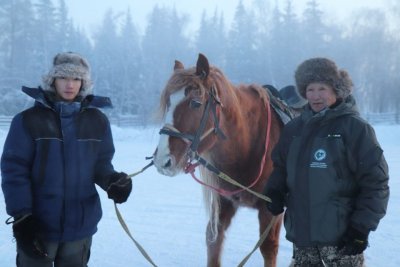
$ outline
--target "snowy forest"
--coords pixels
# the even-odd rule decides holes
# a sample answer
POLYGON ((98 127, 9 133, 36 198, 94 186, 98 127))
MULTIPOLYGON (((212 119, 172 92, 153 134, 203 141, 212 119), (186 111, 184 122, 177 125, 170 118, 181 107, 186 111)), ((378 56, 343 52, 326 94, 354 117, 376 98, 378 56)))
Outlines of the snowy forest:
POLYGON ((387 12, 377 9, 358 9, 346 24, 338 24, 333 21, 326 21, 326 11, 319 7, 320 0, 309 0, 305 9, 298 16, 293 10, 291 0, 280 1, 283 5, 279 8, 274 0, 255 0, 249 7, 240 1, 231 1, 237 7, 232 23, 225 22, 223 10, 208 13, 204 11, 196 30, 188 30, 189 14, 181 14, 172 6, 155 6, 148 15, 146 26, 142 32, 137 28, 133 10, 127 9, 124 14, 115 14, 112 9, 105 13, 95 32, 86 32, 75 25, 68 12, 68 7, 65 0, 0 0, 0 102, 0 115, 13 115, 32 104, 20 91, 22 85, 33 87, 40 85, 42 76, 50 67, 55 54, 62 51, 72 51, 80 53, 88 59, 91 65, 94 84, 94 93, 111 97, 114 107, 112 114, 140 116, 144 122, 149 121, 157 108, 160 94, 173 69, 174 60, 178 59, 187 66, 195 65, 198 53, 205 54, 212 65, 219 67, 233 83, 247 83, 270 84, 278 88, 294 83, 294 70, 303 60, 316 56, 329 57, 349 72, 355 85, 354 92, 361 112, 400 112, 400 35, 400 2, 392 0, 387 12))

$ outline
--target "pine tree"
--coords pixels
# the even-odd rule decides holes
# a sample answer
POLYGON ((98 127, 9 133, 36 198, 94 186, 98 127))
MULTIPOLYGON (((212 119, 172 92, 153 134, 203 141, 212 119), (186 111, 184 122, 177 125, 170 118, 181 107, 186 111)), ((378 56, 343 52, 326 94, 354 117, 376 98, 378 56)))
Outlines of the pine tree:
POLYGON ((104 14, 103 21, 99 29, 94 38, 94 55, 93 62, 95 81, 96 87, 95 85, 96 94, 111 96, 118 94, 120 85, 118 80, 120 71, 119 65, 118 48, 116 45, 117 37, 116 18, 111 8, 104 14))
POLYGON ((226 59, 226 72, 229 78, 236 83, 240 82, 251 83, 255 81, 256 73, 258 72, 259 66, 257 66, 257 53, 259 48, 258 29, 253 19, 254 15, 251 11, 247 11, 240 0, 237 6, 231 28, 229 32, 229 38, 226 59))
POLYGON ((222 14, 218 15, 218 10, 216 9, 213 16, 208 19, 205 11, 203 12, 196 40, 196 50, 200 53, 205 54, 209 60, 211 62, 222 69, 224 68, 225 58, 226 44, 227 42, 225 28, 224 19, 222 14))
POLYGON ((38 0, 34 7, 36 11, 36 19, 34 24, 35 30, 34 28, 35 33, 36 31, 34 44, 36 47, 36 60, 37 58, 36 66, 39 71, 43 73, 51 66, 54 55, 59 52, 60 49, 56 33, 57 32, 56 25, 56 9, 53 4, 51 0, 38 0))
POLYGON ((121 91, 118 95, 118 107, 120 110, 119 114, 137 114, 142 110, 141 107, 142 103, 145 102, 145 98, 142 93, 144 86, 142 79, 142 54, 139 42, 139 35, 133 23, 130 10, 129 8, 122 26, 121 33, 118 38, 120 47, 119 52, 119 57, 120 63, 119 67, 121 71, 120 76, 121 91))
POLYGON ((149 16, 148 22, 142 42, 143 52, 143 63, 145 67, 143 75, 146 85, 145 89, 142 93, 146 95, 149 100, 147 107, 144 107, 147 114, 151 114, 155 112, 161 93, 168 78, 172 73, 175 59, 184 62, 188 58, 190 47, 190 42, 184 35, 184 30, 186 25, 187 17, 178 15, 175 9, 161 8, 156 4, 149 16))

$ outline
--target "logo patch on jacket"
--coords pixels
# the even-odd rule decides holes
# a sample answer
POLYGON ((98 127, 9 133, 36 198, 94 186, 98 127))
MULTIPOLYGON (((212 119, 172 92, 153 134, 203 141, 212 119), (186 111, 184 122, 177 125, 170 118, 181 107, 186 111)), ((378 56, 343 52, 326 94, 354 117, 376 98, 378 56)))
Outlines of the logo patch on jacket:
POLYGON ((326 158, 327 154, 325 150, 323 149, 318 149, 314 154, 314 160, 316 161, 311 162, 310 167, 313 168, 327 168, 327 164, 324 162, 322 161, 326 158))

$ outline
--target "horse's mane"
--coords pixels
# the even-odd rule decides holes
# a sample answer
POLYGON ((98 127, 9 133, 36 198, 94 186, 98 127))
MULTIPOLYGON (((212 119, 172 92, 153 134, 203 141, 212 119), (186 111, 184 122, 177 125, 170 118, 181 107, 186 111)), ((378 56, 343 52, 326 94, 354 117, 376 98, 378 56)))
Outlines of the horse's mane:
POLYGON ((185 69, 179 69, 175 70, 171 77, 169 79, 162 93, 160 103, 159 112, 161 119, 165 116, 167 109, 169 105, 170 97, 173 93, 183 89, 188 86, 195 86, 199 88, 202 96, 205 94, 205 89, 202 85, 201 80, 195 73, 195 67, 185 69))
MULTIPOLYGON (((190 86, 200 89, 200 97, 204 100, 207 91, 211 86, 215 86, 217 88, 224 88, 229 91, 224 94, 224 98, 222 101, 223 106, 228 107, 236 107, 240 106, 240 91, 246 87, 259 96, 261 100, 266 105, 268 104, 269 98, 264 88, 260 86, 252 84, 250 85, 240 85, 235 87, 225 76, 221 70, 214 66, 210 66, 210 72, 207 81, 209 84, 205 83, 201 76, 196 74, 196 68, 194 67, 183 69, 176 69, 168 81, 162 93, 160 102, 159 113, 159 118, 164 118, 168 108, 170 96, 174 93, 187 87, 190 86)), ((238 112, 233 109, 228 112, 238 112)))

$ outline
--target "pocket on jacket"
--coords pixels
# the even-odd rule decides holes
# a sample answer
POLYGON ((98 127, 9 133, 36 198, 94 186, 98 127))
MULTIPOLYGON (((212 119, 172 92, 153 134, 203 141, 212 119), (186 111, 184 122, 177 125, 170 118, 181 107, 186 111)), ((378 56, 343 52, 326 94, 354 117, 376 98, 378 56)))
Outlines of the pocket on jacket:
POLYGON ((44 230, 42 231, 49 233, 58 233, 61 228, 61 213, 63 209, 63 202, 61 198, 51 195, 35 195, 35 202, 34 209, 33 213, 39 221, 39 228, 44 230))
POLYGON ((102 211, 101 206, 100 199, 97 193, 81 201, 82 213, 82 217, 81 228, 84 229, 90 229, 96 227, 102 216, 102 211))

